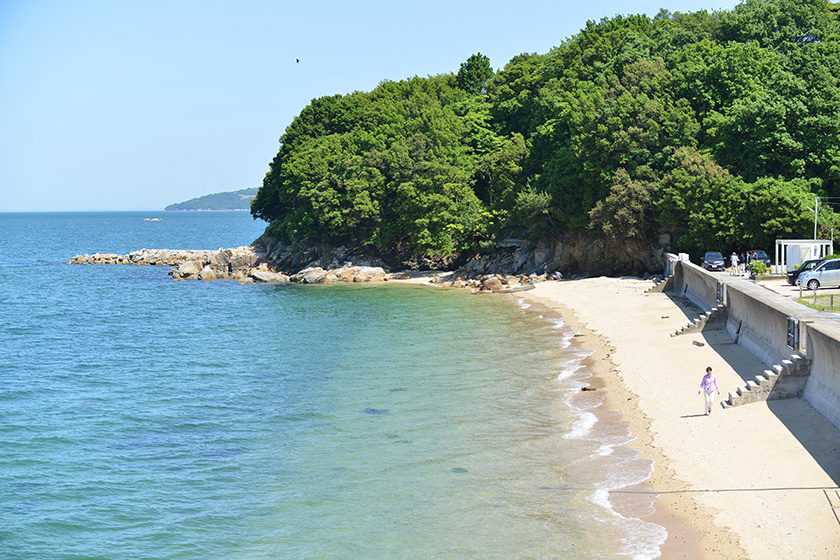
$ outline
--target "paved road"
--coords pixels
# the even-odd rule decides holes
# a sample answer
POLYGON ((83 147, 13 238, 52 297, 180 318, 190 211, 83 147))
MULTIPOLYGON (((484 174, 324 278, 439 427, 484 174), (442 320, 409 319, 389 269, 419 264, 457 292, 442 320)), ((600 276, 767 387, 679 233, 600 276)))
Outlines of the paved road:
MULTIPOLYGON (((813 296, 813 292, 806 288, 802 288, 800 297, 800 287, 796 285, 788 285, 786 278, 775 278, 771 280, 760 281, 758 284, 782 295, 793 299, 797 299, 803 297, 813 296)), ((820 288, 817 292, 817 296, 821 299, 833 295, 835 296, 835 309, 840 309, 840 289, 836 288, 820 288)))

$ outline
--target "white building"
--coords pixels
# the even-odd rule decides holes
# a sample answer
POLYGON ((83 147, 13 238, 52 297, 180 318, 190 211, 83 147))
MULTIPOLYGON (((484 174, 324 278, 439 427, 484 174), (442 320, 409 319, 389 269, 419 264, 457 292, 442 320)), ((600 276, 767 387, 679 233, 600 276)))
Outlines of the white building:
POLYGON ((782 273, 797 266, 807 260, 821 258, 834 253, 833 240, 815 240, 776 240, 775 263, 776 272, 782 273))

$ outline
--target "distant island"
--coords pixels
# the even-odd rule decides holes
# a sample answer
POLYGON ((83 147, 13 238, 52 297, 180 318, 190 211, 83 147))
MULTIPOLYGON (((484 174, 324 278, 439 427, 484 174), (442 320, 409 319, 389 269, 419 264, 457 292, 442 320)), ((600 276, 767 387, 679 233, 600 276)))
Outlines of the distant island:
POLYGON ((192 199, 187 201, 169 205, 164 208, 165 211, 220 211, 243 210, 250 210, 251 201, 257 194, 258 188, 249 188, 236 191, 224 192, 207 195, 192 199))

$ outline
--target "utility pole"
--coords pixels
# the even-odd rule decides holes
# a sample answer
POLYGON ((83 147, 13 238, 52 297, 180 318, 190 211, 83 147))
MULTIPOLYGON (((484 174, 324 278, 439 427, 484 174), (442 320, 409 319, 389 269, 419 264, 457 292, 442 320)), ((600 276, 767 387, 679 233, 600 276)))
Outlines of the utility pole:
POLYGON ((817 220, 818 216, 819 198, 818 196, 815 196, 815 203, 814 214, 815 214, 814 221, 814 240, 817 240, 817 220))

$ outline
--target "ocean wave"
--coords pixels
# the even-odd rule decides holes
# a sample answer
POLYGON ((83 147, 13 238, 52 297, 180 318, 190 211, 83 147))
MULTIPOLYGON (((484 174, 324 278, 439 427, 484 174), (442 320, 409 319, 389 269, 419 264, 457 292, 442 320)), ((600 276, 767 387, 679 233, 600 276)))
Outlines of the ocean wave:
POLYGON ((632 517, 626 517, 614 510, 609 498, 610 492, 607 488, 598 488, 590 498, 591 502, 603 508, 609 517, 605 521, 619 528, 626 536, 620 539, 621 545, 620 555, 637 560, 651 560, 661 556, 661 546, 667 538, 668 534, 664 527, 632 517))
POLYGON ((579 439, 590 433, 592 429, 598 421, 598 419, 596 415, 590 412, 582 411, 579 418, 574 422, 570 430, 564 437, 568 439, 579 439))
MULTIPOLYGON (((565 362, 561 370, 556 377, 557 381, 561 382, 574 380, 576 375, 580 373, 585 367, 579 363, 575 363, 575 361, 570 360, 565 362)), ((573 387, 571 383, 568 388, 579 391, 582 384, 578 383, 573 387)))

